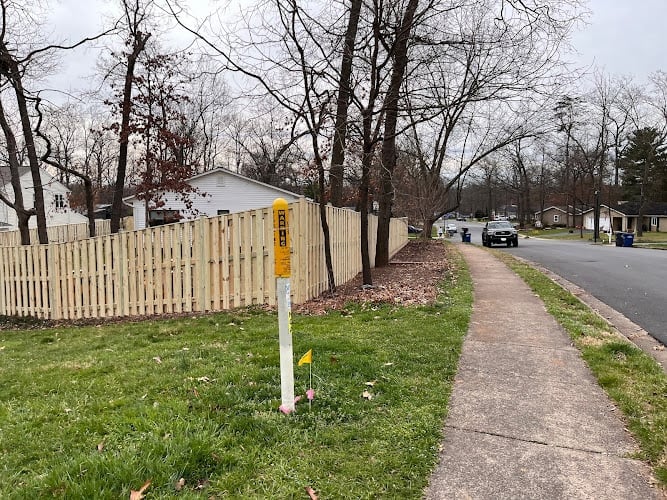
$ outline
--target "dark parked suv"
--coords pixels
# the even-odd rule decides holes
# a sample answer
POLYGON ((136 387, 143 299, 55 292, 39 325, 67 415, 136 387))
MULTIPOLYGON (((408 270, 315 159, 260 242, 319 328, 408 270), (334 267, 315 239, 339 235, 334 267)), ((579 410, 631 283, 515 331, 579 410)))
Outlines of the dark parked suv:
POLYGON ((488 221, 482 231, 482 242, 484 246, 490 247, 494 244, 505 244, 509 247, 511 246, 518 247, 518 232, 509 221, 488 221))

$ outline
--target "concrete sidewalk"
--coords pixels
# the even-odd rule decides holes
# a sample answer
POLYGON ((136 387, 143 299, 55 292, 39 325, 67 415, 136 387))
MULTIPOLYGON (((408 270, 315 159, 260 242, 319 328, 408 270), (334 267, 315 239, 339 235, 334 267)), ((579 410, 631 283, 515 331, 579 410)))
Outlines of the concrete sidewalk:
POLYGON ((508 498, 571 499, 575 498, 616 499, 639 499, 660 498, 660 492, 651 486, 651 470, 641 462, 627 458, 636 448, 615 407, 597 384, 566 333, 547 312, 543 304, 520 278, 485 250, 475 246, 460 244, 459 248, 468 263, 474 284, 474 306, 469 331, 464 344, 445 426, 445 438, 439 461, 425 494, 428 499, 497 499, 508 498))

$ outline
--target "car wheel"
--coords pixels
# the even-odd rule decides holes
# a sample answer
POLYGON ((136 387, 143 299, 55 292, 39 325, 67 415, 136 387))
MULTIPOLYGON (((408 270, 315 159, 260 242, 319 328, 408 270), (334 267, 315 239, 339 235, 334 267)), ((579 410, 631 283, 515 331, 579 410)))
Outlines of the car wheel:
POLYGON ((518 239, 515 239, 513 242, 513 247, 518 247, 518 239))
POLYGON ((512 246, 512 241, 510 241, 512 240, 508 241, 506 246, 508 247, 508 248, 512 246))

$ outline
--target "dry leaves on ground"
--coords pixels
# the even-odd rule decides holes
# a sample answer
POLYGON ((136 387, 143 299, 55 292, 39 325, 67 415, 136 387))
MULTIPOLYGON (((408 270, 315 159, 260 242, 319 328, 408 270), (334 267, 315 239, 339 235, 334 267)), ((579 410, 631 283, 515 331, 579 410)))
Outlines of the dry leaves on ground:
POLYGON ((295 312, 301 314, 320 315, 332 310, 342 310, 349 302, 368 303, 386 303, 406 305, 427 304, 433 302, 437 296, 437 284, 444 278, 445 274, 450 268, 450 260, 447 255, 451 251, 439 240, 410 240, 406 246, 393 258, 388 266, 372 270, 373 287, 362 287, 362 277, 358 275, 348 283, 338 286, 334 295, 327 293, 304 304, 293 306, 295 312))

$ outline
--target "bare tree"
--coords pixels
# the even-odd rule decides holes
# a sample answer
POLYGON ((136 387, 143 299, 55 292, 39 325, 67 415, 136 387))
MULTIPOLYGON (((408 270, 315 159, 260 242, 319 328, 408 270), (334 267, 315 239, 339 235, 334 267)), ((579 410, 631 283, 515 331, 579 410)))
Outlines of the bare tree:
MULTIPOLYGON (((489 127, 490 119, 496 121, 509 113, 515 116, 513 109, 523 99, 522 113, 536 114, 530 103, 539 99, 563 74, 558 54, 578 18, 578 13, 567 8, 576 6, 578 2, 562 1, 555 5, 537 1, 478 1, 429 6, 414 24, 412 42, 406 64, 409 77, 405 83, 405 99, 397 114, 409 123, 417 132, 413 133, 413 141, 421 141, 420 150, 430 158, 432 185, 436 185, 447 156, 454 149, 462 150, 459 173, 448 179, 449 188, 460 186, 459 181, 473 165, 494 151, 513 141, 534 133, 521 123, 503 127, 489 127), (426 139, 420 130, 431 125, 434 120, 440 124, 439 133, 433 133, 426 139), (497 112, 502 111, 502 102, 509 103, 502 114, 493 116, 483 109, 486 102, 497 112), (480 126, 480 117, 485 114, 486 125, 480 126), (433 140, 433 146, 426 147, 427 140, 433 140)), ((376 265, 382 265, 388 261, 388 224, 393 196, 392 169, 392 145, 398 130, 388 115, 383 146, 383 177, 376 265)), ((435 213, 427 219, 424 235, 428 237, 430 224, 442 214, 435 213)), ((395 106, 389 105, 393 113, 395 106)))
POLYGON ((118 163, 116 173, 116 178, 112 204, 111 223, 111 233, 117 233, 120 228, 120 220, 122 216, 123 201, 128 159, 128 148, 132 131, 130 123, 132 111, 132 93, 134 84, 135 70, 140 56, 145 49, 148 41, 152 35, 148 24, 151 14, 152 0, 121 0, 121 6, 123 10, 123 21, 120 27, 125 36, 125 44, 126 50, 122 55, 122 65, 124 69, 123 86, 120 95, 120 123, 117 127, 119 142, 118 163))
MULTIPOLYGON (((309 134, 312 153, 311 161, 318 173, 320 218, 323 235, 329 291, 336 291, 331 252, 329 228, 326 216, 326 199, 325 154, 321 144, 325 127, 331 114, 330 109, 333 94, 325 83, 330 60, 334 59, 331 48, 320 39, 328 30, 326 20, 313 17, 295 0, 275 0, 249 12, 244 25, 234 27, 233 33, 227 33, 228 40, 215 39, 185 25, 181 14, 172 5, 172 11, 181 26, 194 35, 207 47, 223 59, 224 67, 252 80, 264 96, 268 95, 287 112, 291 114, 297 125, 294 130, 305 130, 309 134), (260 39, 256 38, 256 33, 262 33, 260 39)), ((252 93, 245 92, 247 97, 252 97, 252 93)))
MULTIPOLYGON (((56 51, 72 49, 103 36, 108 32, 70 44, 44 44, 40 46, 36 41, 42 40, 39 17, 42 6, 38 3, 27 8, 20 2, 9 0, 0 0, 0 100, 9 99, 10 93, 13 103, 11 111, 4 102, 1 107, 3 133, 8 144, 13 143, 9 148, 16 149, 17 131, 12 130, 13 125, 7 114, 14 110, 18 116, 18 130, 23 141, 32 178, 34 193, 34 212, 28 211, 18 202, 15 194, 15 201, 19 223, 27 225, 30 214, 36 214, 39 243, 48 243, 43 191, 40 172, 40 160, 36 138, 40 133, 41 115, 30 110, 39 108, 39 92, 27 90, 25 82, 30 81, 36 71, 48 71, 49 65, 46 60, 53 57, 56 51)), ((18 153, 14 154, 10 153, 10 162, 18 162, 18 153)), ((18 180, 11 179, 15 190, 19 185, 18 180)), ((27 243, 23 236, 28 233, 22 228, 22 243, 27 243)), ((12 169, 12 175, 17 173, 16 169, 12 169)))
POLYGON ((330 195, 331 203, 335 206, 341 206, 344 181, 344 166, 348 121, 348 111, 352 89, 350 88, 352 75, 354 53, 361 10, 362 0, 351 0, 348 16, 347 28, 345 34, 338 89, 335 122, 330 171, 330 195))

